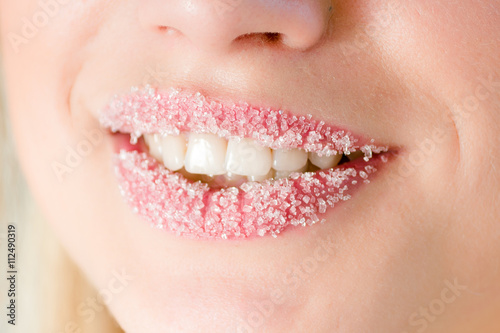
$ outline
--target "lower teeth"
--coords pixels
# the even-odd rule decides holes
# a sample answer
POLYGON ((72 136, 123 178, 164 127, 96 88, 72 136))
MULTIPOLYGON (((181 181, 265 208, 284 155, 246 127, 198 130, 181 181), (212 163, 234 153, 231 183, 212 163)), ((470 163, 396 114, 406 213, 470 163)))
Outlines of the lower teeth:
MULTIPOLYGON (((262 176, 244 176, 227 173, 222 175, 193 174, 188 172, 183 168, 174 172, 180 173, 185 178, 195 182, 200 181, 198 182, 206 183, 209 187, 217 189, 231 187, 238 187, 247 182, 259 182, 267 180, 272 180, 285 178, 289 178, 292 174, 296 173, 317 172, 321 169, 309 162, 303 170, 286 172, 287 171, 278 171, 271 169, 268 175, 262 176)), ((346 163, 351 160, 343 158, 339 165, 346 163)))

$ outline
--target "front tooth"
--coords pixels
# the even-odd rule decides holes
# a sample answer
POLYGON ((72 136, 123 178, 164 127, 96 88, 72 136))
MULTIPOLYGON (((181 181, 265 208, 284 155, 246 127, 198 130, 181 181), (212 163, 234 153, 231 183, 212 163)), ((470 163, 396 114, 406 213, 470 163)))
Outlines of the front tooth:
POLYGON ((186 153, 186 141, 185 137, 181 135, 182 136, 165 136, 161 138, 161 146, 163 161, 164 166, 172 171, 178 171, 184 166, 184 162, 186 153))
POLYGON ((146 143, 149 148, 149 152, 151 156, 152 156, 158 160, 162 160, 162 149, 161 138, 159 134, 144 134, 144 139, 146 143))
POLYGON ((277 149, 273 151, 273 169, 279 171, 283 171, 298 170, 302 168, 306 165, 308 157, 307 153, 305 151, 298 149, 277 149))
POLYGON ((275 171, 274 179, 280 179, 289 177, 292 173, 297 172, 302 173, 307 171, 307 164, 301 168, 296 170, 286 171, 275 171))
POLYGON ((228 172, 239 175, 248 176, 261 176, 269 174, 272 164, 272 154, 270 149, 262 146, 250 139, 245 138, 243 139, 233 139, 229 140, 226 158, 226 168, 228 172))
POLYGON ((310 152, 309 154, 309 158, 310 162, 321 169, 328 169, 332 168, 338 164, 342 157, 342 154, 337 154, 329 156, 320 156, 316 153, 310 152))
POLYGON ((226 173, 224 166, 226 153, 227 144, 227 140, 211 134, 199 134, 191 133, 189 138, 185 161, 185 169, 190 173, 199 174, 218 175, 226 173))

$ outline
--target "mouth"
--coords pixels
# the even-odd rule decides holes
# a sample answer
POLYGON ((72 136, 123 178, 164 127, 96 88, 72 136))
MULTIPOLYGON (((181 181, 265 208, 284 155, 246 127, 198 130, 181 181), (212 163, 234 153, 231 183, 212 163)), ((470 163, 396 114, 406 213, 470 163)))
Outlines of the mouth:
POLYGON ((199 239, 241 239, 269 235, 276 237, 287 228, 312 225, 324 221, 323 216, 337 205, 350 199, 357 189, 368 183, 394 152, 385 146, 375 144, 374 140, 355 136, 348 131, 329 125, 310 116, 297 116, 285 111, 251 106, 246 103, 228 103, 206 97, 199 93, 176 89, 162 90, 147 87, 143 89, 134 88, 131 93, 114 97, 100 114, 101 125, 111 130, 116 139, 116 152, 113 159, 121 193, 132 210, 154 226, 184 237, 199 239))

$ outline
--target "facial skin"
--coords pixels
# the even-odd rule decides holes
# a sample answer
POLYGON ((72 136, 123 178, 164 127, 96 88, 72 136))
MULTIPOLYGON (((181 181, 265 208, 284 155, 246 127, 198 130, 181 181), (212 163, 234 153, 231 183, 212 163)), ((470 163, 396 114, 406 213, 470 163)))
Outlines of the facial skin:
POLYGON ((19 157, 34 195, 69 253, 98 289, 107 288, 113 272, 123 270, 134 279, 107 304, 125 332, 367 332, 491 332, 499 330, 500 291, 498 266, 500 257, 499 229, 500 149, 500 2, 487 1, 410 1, 242 0, 227 2, 233 7, 218 7, 223 2, 202 0, 80 1, 59 2, 52 15, 32 36, 23 35, 23 25, 43 10, 37 0, 0 1, 0 27, 9 110, 19 157), (97 115, 112 95, 146 83, 162 87, 186 87, 248 103, 282 108, 337 124, 398 150, 399 154, 369 185, 362 188, 351 200, 327 213, 326 223, 306 228, 293 228, 279 236, 236 242, 187 240, 151 228, 123 202, 111 164, 113 138, 108 133, 60 182, 53 169, 54 162, 65 163, 69 148, 75 149, 85 139, 84 132, 99 129, 97 115), (278 32, 285 38, 276 42, 260 39, 262 32, 278 32))

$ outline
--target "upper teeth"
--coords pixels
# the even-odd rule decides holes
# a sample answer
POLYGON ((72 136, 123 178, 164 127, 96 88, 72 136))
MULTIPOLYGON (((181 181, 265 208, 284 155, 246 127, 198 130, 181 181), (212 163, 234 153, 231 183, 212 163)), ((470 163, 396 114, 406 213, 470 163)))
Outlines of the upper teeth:
POLYGON ((251 181, 260 181, 271 178, 283 178, 294 172, 305 172, 308 168, 308 161, 317 168, 322 169, 333 168, 341 161, 342 154, 330 156, 320 156, 314 153, 308 153, 300 149, 282 150, 284 149, 273 150, 263 146, 251 139, 232 139, 228 141, 213 134, 198 134, 192 133, 188 135, 172 136, 161 136, 157 134, 144 135, 145 142, 149 147, 150 154, 165 165, 165 167, 173 171, 177 171, 183 168, 189 173, 214 176, 225 175, 228 180, 236 175, 245 176, 251 181))
POLYGON ((307 164, 308 156, 306 152, 302 150, 298 149, 285 150, 283 149, 279 149, 277 150, 273 150, 273 168, 278 171, 286 171, 299 170, 303 168, 307 164))
POLYGON ((263 176, 268 174, 271 168, 273 162, 271 149, 262 146, 258 144, 253 140, 247 138, 239 140, 233 139, 229 140, 226 153, 225 164, 227 172, 234 174, 246 176, 263 176))
POLYGON ((226 173, 225 164, 227 141, 214 135, 206 134, 193 134, 190 135, 185 158, 185 168, 188 172, 196 174, 220 175, 226 173))
POLYGON ((331 168, 337 165, 339 162, 342 156, 340 154, 328 156, 320 156, 317 154, 312 152, 310 153, 309 154, 309 159, 311 163, 315 165, 321 169, 326 169, 331 168))

